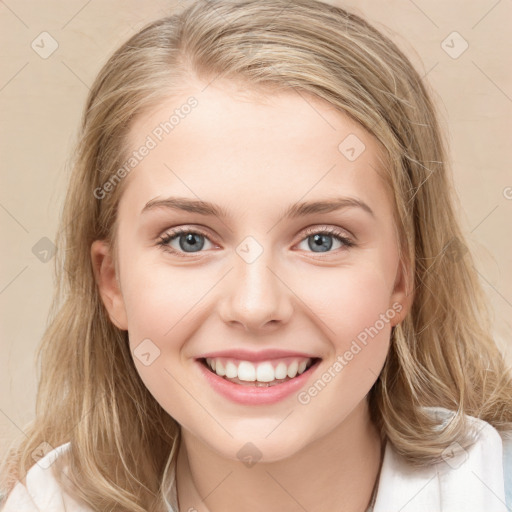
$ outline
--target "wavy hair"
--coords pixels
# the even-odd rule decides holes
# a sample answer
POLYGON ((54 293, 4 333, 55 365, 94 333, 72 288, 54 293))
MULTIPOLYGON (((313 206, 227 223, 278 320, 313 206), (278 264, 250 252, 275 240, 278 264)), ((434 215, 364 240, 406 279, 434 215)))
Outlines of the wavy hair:
POLYGON ((428 86, 401 50, 391 40, 360 17, 338 7, 314 0, 201 0, 170 16, 157 20, 136 33, 110 57, 97 76, 86 103, 57 236, 56 286, 47 328, 36 354, 40 367, 35 417, 4 461, 1 484, 8 492, 35 462, 31 455, 42 442, 54 447, 71 440, 68 471, 65 476, 57 461, 52 470, 65 491, 97 510, 141 512, 168 510, 169 471, 175 463, 180 437, 180 426, 155 400, 138 375, 129 348, 127 332, 114 327, 101 300, 94 276, 90 253, 93 240, 105 239, 115 246, 117 206, 123 190, 123 181, 102 199, 95 193, 124 163, 127 151, 127 134, 134 120, 174 93, 186 93, 188 80, 198 78, 206 83, 220 76, 240 82, 252 91, 303 91, 311 93, 357 121, 382 144, 388 161, 381 171, 391 192, 401 260, 414 290, 413 306, 401 324, 393 328, 388 356, 380 375, 368 395, 371 415, 380 432, 413 465, 420 466, 441 460, 442 451, 454 441, 467 448, 474 438, 464 414, 481 418, 503 432, 512 428, 512 374, 492 337, 489 307, 456 215, 457 201, 447 157, 447 145, 428 86), (439 427, 424 411, 423 406, 440 406, 456 411, 451 421, 439 427))

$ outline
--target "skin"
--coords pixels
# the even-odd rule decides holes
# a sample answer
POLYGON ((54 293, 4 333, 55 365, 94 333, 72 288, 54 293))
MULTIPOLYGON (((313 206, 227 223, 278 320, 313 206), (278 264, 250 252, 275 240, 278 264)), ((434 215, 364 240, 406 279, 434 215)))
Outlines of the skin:
MULTIPOLYGON (((101 296, 113 323, 129 333, 131 354, 147 338, 161 354, 148 366, 133 356, 141 379, 158 402, 181 425, 183 438, 177 462, 177 485, 180 510, 227 511, 236 503, 238 512, 278 510, 320 512, 339 510, 358 512, 366 510, 379 470, 382 448, 376 428, 370 420, 366 396, 379 375, 388 352, 391 328, 405 317, 411 302, 399 257, 390 193, 377 172, 382 149, 376 139, 351 119, 313 95, 289 91, 269 96, 244 92, 231 82, 217 80, 213 84, 191 83, 187 93, 170 99, 133 123, 128 146, 137 149, 156 126, 193 95, 200 104, 136 166, 127 178, 119 207, 119 258, 117 269, 107 243, 97 240, 90 249, 101 296), (376 322, 394 303, 403 307, 306 406, 294 394, 275 404, 254 406, 233 403, 209 387, 199 373, 194 358, 205 352, 236 347, 257 351, 266 348, 281 348, 315 354, 322 359, 316 379, 347 351, 359 333, 376 322), (353 196, 369 204, 375 216, 358 207, 292 219, 283 218, 282 212, 295 202, 327 199, 337 196, 353 196), (213 202, 229 211, 230 217, 222 218, 162 208, 140 213, 148 200, 176 196, 213 202), (160 236, 176 226, 206 231, 200 252, 182 252, 183 258, 165 251, 158 243, 160 236), (350 248, 330 236, 331 249, 322 253, 308 245, 314 235, 303 235, 306 227, 336 227, 356 244, 350 248), (355 134, 367 147, 355 161, 349 161, 337 148, 348 134, 355 134), (236 253, 237 246, 250 235, 262 246, 263 254, 249 264, 236 253), (261 459, 251 468, 242 463, 236 453, 249 441, 261 452, 261 459)), ((180 252, 179 237, 169 244, 180 252)))

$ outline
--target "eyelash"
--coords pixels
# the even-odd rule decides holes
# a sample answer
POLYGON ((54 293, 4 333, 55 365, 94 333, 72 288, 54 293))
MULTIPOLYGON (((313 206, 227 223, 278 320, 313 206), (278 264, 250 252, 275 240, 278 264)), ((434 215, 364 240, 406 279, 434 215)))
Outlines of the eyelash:
MULTIPOLYGON (((175 250, 168 245, 172 240, 183 234, 195 234, 203 236, 209 240, 209 236, 201 230, 195 230, 179 227, 163 234, 159 239, 158 245, 164 250, 180 257, 188 257, 185 253, 175 250)), ((300 242, 314 234, 329 235, 335 238, 342 243, 346 249, 350 248, 356 245, 354 242, 345 236, 342 231, 336 228, 329 227, 327 228, 308 228, 304 231, 304 235, 300 242)), ((325 255, 336 251, 327 251, 325 255)), ((204 251, 199 251, 199 253, 187 253, 190 254, 198 254, 204 251)), ((321 255, 323 253, 313 253, 321 255)))

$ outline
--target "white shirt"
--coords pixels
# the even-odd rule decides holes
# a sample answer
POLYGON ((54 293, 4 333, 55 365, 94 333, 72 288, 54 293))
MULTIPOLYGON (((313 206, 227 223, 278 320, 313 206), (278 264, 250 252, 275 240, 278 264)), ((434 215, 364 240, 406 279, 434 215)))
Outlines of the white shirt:
MULTIPOLYGON (((509 501, 512 487, 512 439, 504 440, 493 426, 482 420, 466 416, 478 428, 478 435, 474 443, 465 451, 455 444, 447 449, 443 461, 420 469, 413 468, 395 451, 390 442, 386 444, 373 512, 506 512, 504 464, 507 465, 507 483, 509 501)), ((9 495, 1 512, 94 512, 91 508, 79 504, 61 490, 51 472, 51 462, 70 447, 69 441, 50 451, 28 470, 25 486, 19 481, 9 495)), ((425 408, 445 421, 453 412, 443 408, 425 408)), ((171 500, 177 512, 175 486, 171 500)))

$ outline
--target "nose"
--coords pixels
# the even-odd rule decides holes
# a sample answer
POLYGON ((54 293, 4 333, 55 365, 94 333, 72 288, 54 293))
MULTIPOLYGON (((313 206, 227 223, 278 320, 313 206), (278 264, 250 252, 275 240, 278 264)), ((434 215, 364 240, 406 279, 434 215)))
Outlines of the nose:
POLYGON ((273 331, 289 321, 293 310, 292 298, 293 294, 278 269, 273 269, 272 258, 265 256, 272 251, 264 251, 256 260, 249 263, 237 255, 235 257, 234 269, 228 274, 219 307, 220 315, 223 321, 230 326, 256 333, 268 332, 273 331))

